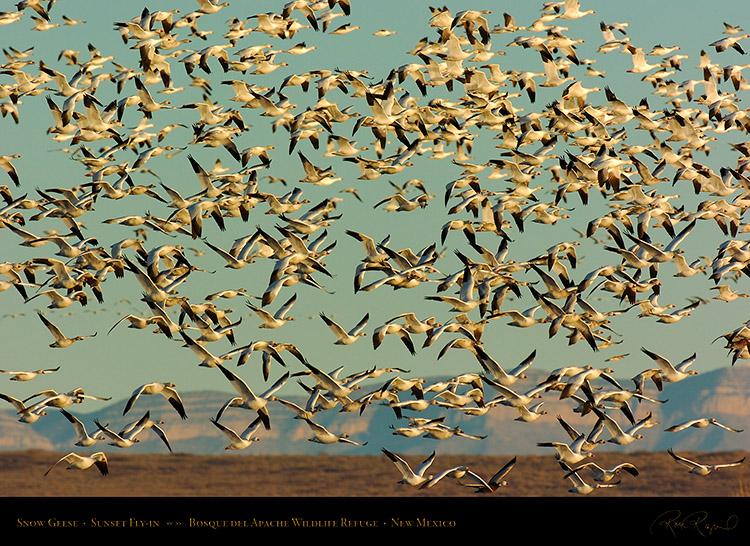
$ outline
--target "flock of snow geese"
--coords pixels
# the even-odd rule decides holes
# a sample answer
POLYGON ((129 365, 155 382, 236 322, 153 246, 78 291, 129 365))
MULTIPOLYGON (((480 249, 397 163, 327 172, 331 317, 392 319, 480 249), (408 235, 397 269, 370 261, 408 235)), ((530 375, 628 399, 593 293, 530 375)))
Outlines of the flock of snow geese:
MULTIPOLYGON (((727 23, 701 54, 694 79, 687 79, 688 60, 678 46, 644 49, 629 38, 627 23, 596 21, 603 43, 592 46, 567 34, 573 20, 595 17, 575 0, 543 3, 537 20, 520 27, 510 13, 430 7, 424 18, 430 34, 413 44, 409 63, 393 67, 378 80, 364 68, 293 71, 295 57, 314 54, 316 38, 362 30, 349 22, 359 9, 347 0, 292 0, 275 11, 229 20, 223 36, 205 29, 230 4, 198 0, 195 12, 142 10, 130 20, 114 22, 114 38, 125 43, 131 56, 116 58, 92 42, 85 53, 61 47, 57 59, 41 59, 30 49, 7 47, 0 73, 2 124, 23 124, 27 109, 49 109, 51 123, 46 133, 83 172, 75 186, 32 188, 19 167, 25 144, 3 140, 0 161, 9 178, 0 215, 4 246, 15 243, 36 253, 29 261, 0 263, 3 290, 13 288, 25 303, 50 302, 38 316, 57 350, 90 341, 97 332, 69 337, 55 324, 57 312, 103 303, 111 285, 136 280, 141 313, 123 316, 107 333, 120 324, 180 342, 186 360, 192 351, 200 367, 218 369, 236 391, 210 421, 231 441, 225 449, 242 450, 261 439, 276 415, 292 411, 311 428, 310 442, 363 445, 343 432, 331 432, 317 422, 323 411, 363 412, 370 403, 386 404, 403 426, 392 426, 394 435, 439 440, 455 436, 481 440, 439 418, 419 418, 428 407, 480 416, 496 408, 510 408, 527 424, 545 415, 545 396, 570 401, 574 412, 591 418, 591 432, 579 432, 558 416, 569 441, 539 442, 539 448, 552 448, 573 493, 587 494, 640 473, 628 461, 606 470, 589 461, 597 445, 631 445, 658 423, 647 409, 671 383, 690 379, 697 355, 661 355, 643 347, 644 361, 654 364, 635 376, 630 390, 613 377, 614 370, 585 364, 555 368, 540 385, 522 386, 536 352, 508 372, 482 342, 504 325, 541 330, 543 339, 566 334, 569 346, 583 341, 594 354, 617 343, 617 319, 628 314, 672 325, 713 300, 730 302, 747 296, 731 286, 750 271, 750 243, 739 235, 750 230, 742 218, 750 203, 750 145, 732 144, 737 161, 716 171, 703 159, 724 134, 744 140, 750 123, 739 96, 750 87, 736 59, 748 34, 727 23), (400 312, 370 333, 374 350, 394 334, 411 355, 445 337, 437 359, 467 349, 481 367, 432 384, 396 366, 326 370, 282 335, 299 299, 292 286, 331 296, 325 281, 343 273, 326 266, 337 245, 327 238, 337 229, 351 245, 355 296, 374 291, 419 292, 441 316, 424 318, 419 310, 400 312), (371 203, 382 221, 444 207, 439 226, 420 223, 421 235, 435 240, 420 250, 400 249, 397 229, 380 242, 368 235, 368 224, 341 213, 341 202, 362 203, 365 188, 385 188, 389 195, 371 203), (182 288, 203 283, 211 272, 196 266, 186 248, 203 244, 201 252, 232 271, 271 269, 266 288, 256 297, 244 271, 234 287, 218 289, 202 300, 181 295, 182 288), (611 76, 599 68, 615 53, 633 57, 629 76, 647 82, 654 98, 627 105, 605 82, 611 76), (658 301, 662 284, 702 274, 717 296, 700 298, 679 309, 658 301), (240 318, 220 302, 239 297, 275 339, 238 343, 240 318), (196 176, 174 185, 137 183, 142 177, 163 175, 151 161, 160 155, 189 166, 196 176), (684 255, 685 241, 706 230, 720 230, 726 239, 710 257, 684 255), (561 226, 596 200, 611 210, 587 221, 587 232, 566 241, 561 226), (250 385, 232 369, 248 362, 253 353, 260 353, 266 386, 250 385), (534 53, 534 63, 522 69, 495 62, 512 46, 534 53), (304 408, 280 397, 279 391, 294 376, 308 397, 304 408), (295 184, 272 175, 275 162, 298 163, 304 176, 295 184), (224 412, 250 409, 250 425, 238 433, 221 421, 224 412), (447 162, 443 180, 418 178, 420 160, 447 162), (263 142, 263 123, 275 134, 289 134, 287 150, 263 142), (557 241, 541 251, 533 251, 532 224, 557 241), (590 271, 581 244, 608 261, 590 271), (228 251, 207 239, 224 231, 235 239, 228 251), (102 201, 122 214, 101 220, 94 213, 102 201), (97 223, 121 230, 117 241, 97 234, 97 223), (354 186, 341 172, 349 163, 362 171, 354 186), (551 103, 539 105, 537 86, 557 95, 551 103), (382 377, 383 385, 361 395, 363 382, 382 377), (214 168, 206 168, 198 149, 216 154, 214 168), (326 195, 317 204, 302 196, 308 188, 326 195), (232 93, 231 103, 216 102, 218 86, 232 93), (375 140, 363 147, 351 139, 369 132, 375 140), (523 299, 534 304, 521 312, 506 303, 523 299), (493 156, 483 163, 472 163, 473 154, 493 156), (595 60, 579 56, 584 49, 594 50, 595 60), (405 179, 385 185, 380 176, 405 179), (441 250, 451 238, 455 252, 441 250), (307 103, 293 104, 292 91, 307 103), (229 352, 212 349, 231 342, 229 352), (273 378, 277 364, 287 371, 273 378)), ((65 393, 45 389, 23 400, 2 393, 27 425, 57 409, 76 429, 76 446, 90 448, 103 441, 123 449, 138 443, 140 433, 151 429, 171 451, 164 422, 145 415, 118 430, 96 420, 92 436, 69 408, 86 400, 108 400, 77 389, 65 393)), ((486 494, 506 486, 515 456, 493 476, 482 477, 464 465, 429 474, 435 451, 413 471, 403 457, 382 448, 409 486, 431 488, 447 478, 486 494)), ((57 27, 85 24, 61 14, 66 1, 21 0, 14 11, 0 13, 1 25, 34 24, 33 31, 57 32, 57 27)), ((338 346, 361 344, 371 317, 383 309, 371 309, 353 326, 319 310, 310 319, 338 346)), ((189 413, 172 382, 149 382, 135 388, 122 413, 130 412, 142 396, 163 395, 183 420, 189 413)), ((722 336, 732 364, 750 357, 750 328, 745 323, 722 336)), ((69 453, 57 461, 71 468, 109 471, 106 453, 69 453)), ((667 427, 671 433, 713 425, 741 433, 708 416, 667 427)), ((704 465, 669 451, 674 460, 700 475, 739 463, 704 465)), ((31 371, 1 370, 13 380, 26 382, 60 367, 31 371)), ((381 40, 394 34, 386 29, 374 33, 381 40)))

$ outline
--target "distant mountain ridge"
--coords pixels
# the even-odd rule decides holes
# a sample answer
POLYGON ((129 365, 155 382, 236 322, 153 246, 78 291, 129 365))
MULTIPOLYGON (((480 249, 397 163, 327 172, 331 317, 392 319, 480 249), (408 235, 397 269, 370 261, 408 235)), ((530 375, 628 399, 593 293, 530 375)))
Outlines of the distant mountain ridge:
MULTIPOLYGON (((399 420, 392 409, 378 402, 368 405, 363 413, 342 413, 336 409, 318 413, 315 420, 336 433, 346 432, 350 438, 365 445, 361 447, 343 444, 321 445, 308 441, 312 434, 307 424, 278 402, 270 403, 271 430, 259 430, 261 440, 239 454, 378 454, 382 447, 406 453, 423 453, 436 449, 443 453, 500 455, 505 454, 538 454, 551 451, 536 446, 541 441, 571 441, 556 419, 557 414, 582 433, 588 434, 597 419, 591 414, 582 416, 574 412, 571 400, 559 400, 555 390, 543 394, 545 415, 532 423, 516 422, 517 412, 508 406, 492 407, 484 416, 470 416, 459 410, 434 407, 419 413, 420 417, 445 416, 445 423, 459 427, 470 435, 487 436, 483 440, 455 437, 444 440, 407 438, 393 434, 393 427, 408 426, 406 417, 399 420)), ((750 366, 738 365, 693 376, 679 383, 665 384, 661 394, 649 383, 647 395, 668 402, 661 404, 631 401, 631 408, 637 419, 651 412, 659 424, 641 431, 645 438, 626 446, 602 445, 597 450, 656 451, 669 449, 712 452, 750 449, 750 431, 735 433, 713 426, 702 429, 691 428, 681 432, 665 432, 666 427, 699 417, 712 417, 734 428, 745 429, 750 416, 750 366)), ((173 451, 179 453, 218 454, 229 444, 228 438, 208 421, 235 392, 201 391, 181 393, 189 419, 182 420, 162 396, 142 396, 128 414, 122 416, 125 400, 105 402, 91 401, 68 409, 85 424, 90 435, 96 430, 94 418, 116 430, 139 418, 148 410, 152 419, 161 419, 173 451)), ((76 438, 72 425, 54 408, 45 417, 32 424, 19 423, 13 410, 0 412, 0 451, 39 449, 57 451, 84 451, 74 445, 76 438)), ((257 415, 253 412, 229 407, 220 421, 240 433, 257 415)), ((165 453, 167 448, 153 432, 146 431, 137 445, 129 448, 129 453, 165 453)), ((528 371, 529 377, 518 383, 521 392, 547 379, 548 371, 528 371)), ((625 428, 627 422, 618 410, 610 414, 625 428)), ((119 450, 101 441, 94 449, 108 451, 119 450)), ((494 398, 497 393, 485 386, 486 400, 494 398)), ((624 388, 632 389, 632 380, 618 380, 624 388)), ((379 388, 382 382, 363 387, 362 392, 379 388)), ((610 384, 598 380, 592 384, 608 389, 610 384)), ((291 401, 303 406, 306 400, 301 397, 291 401)), ((405 417, 418 414, 404 410, 405 417)), ((606 429, 599 439, 609 438, 606 429)))

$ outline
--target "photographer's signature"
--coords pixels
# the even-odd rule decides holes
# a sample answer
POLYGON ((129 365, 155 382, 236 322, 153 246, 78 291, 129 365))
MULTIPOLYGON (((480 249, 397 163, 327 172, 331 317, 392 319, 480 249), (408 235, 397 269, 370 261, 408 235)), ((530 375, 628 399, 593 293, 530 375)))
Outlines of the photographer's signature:
POLYGON ((678 533, 685 532, 692 532, 704 537, 710 536, 718 532, 732 531, 738 526, 738 519, 737 515, 730 515, 724 518, 720 518, 710 517, 707 511, 695 511, 684 515, 680 510, 668 510, 657 517, 652 523, 650 529, 651 534, 655 534, 660 531, 667 532, 676 537, 678 533))

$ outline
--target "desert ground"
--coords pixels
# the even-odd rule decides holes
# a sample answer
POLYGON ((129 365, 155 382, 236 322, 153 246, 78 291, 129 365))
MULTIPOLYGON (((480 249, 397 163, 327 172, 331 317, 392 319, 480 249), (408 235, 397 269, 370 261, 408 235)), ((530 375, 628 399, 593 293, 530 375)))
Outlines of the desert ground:
MULTIPOLYGON (((554 511, 555 521, 542 526, 536 533, 552 532, 568 518, 585 516, 587 532, 619 530, 625 536, 733 535, 747 529, 750 505, 739 497, 747 497, 750 485, 747 465, 723 469, 706 476, 693 475, 664 453, 633 452, 625 457, 638 468, 639 475, 622 474, 616 487, 598 489, 585 497, 567 492, 572 485, 553 456, 520 456, 506 478, 509 484, 483 496, 447 477, 428 490, 397 483, 402 476, 386 456, 277 456, 230 453, 217 456, 108 454, 109 474, 103 477, 96 468, 68 472, 62 464, 43 475, 62 454, 36 450, 0 453, 0 490, 4 501, 0 529, 57 530, 60 525, 74 525, 80 530, 186 529, 214 533, 234 527, 278 526, 347 527, 349 531, 397 531, 409 527, 470 531, 479 524, 529 527, 545 509, 554 511)), ((438 455, 429 471, 434 473, 463 464, 487 480, 513 456, 438 455)), ((709 463, 736 461, 746 456, 743 452, 710 453, 684 453, 692 458, 709 463)), ((623 453, 596 453, 596 462, 605 468, 623 462, 623 453)), ((415 468, 428 454, 403 456, 415 468)), ((585 480, 592 482, 590 474, 582 471, 585 480)))
MULTIPOLYGON (((0 453, 0 495, 7 497, 363 497, 476 497, 472 488, 460 486, 455 480, 444 479, 428 490, 397 483, 401 477, 395 465, 385 456, 330 456, 324 455, 284 456, 231 453, 213 456, 183 454, 147 455, 108 453, 109 475, 103 476, 93 467, 84 471, 67 471, 64 464, 57 465, 46 477, 44 473, 64 454, 33 450, 0 453)), ((640 476, 622 473, 618 487, 597 490, 590 497, 746 497, 750 491, 750 469, 746 464, 716 471, 707 476, 692 475, 666 453, 637 452, 630 454, 600 452, 590 460, 603 467, 611 467, 626 460, 637 466, 640 476)), ((494 497, 567 497, 572 483, 568 480, 551 452, 549 456, 519 456, 515 465, 506 478, 510 485, 493 492, 494 497)), ((428 472, 433 474, 458 465, 466 466, 487 480, 513 456, 437 455, 428 472)), ((723 453, 680 453, 695 460, 708 463, 723 463, 742 459, 747 453, 734 451, 723 453)), ((429 453, 402 456, 415 469, 429 453)), ((586 471, 582 475, 587 482, 593 481, 586 471)))

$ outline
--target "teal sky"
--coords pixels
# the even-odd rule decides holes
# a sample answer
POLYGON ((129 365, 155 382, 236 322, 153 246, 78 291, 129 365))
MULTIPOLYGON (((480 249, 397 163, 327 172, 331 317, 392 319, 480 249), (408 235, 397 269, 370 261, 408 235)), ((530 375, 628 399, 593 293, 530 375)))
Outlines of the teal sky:
MULTIPOLYGON (((287 131, 271 131, 271 121, 257 110, 241 109, 243 120, 252 127, 236 139, 238 148, 273 145, 271 168, 260 173, 260 189, 279 195, 298 185, 312 204, 332 195, 345 197, 335 212, 343 216, 328 229, 328 242, 338 242, 325 264, 336 276, 318 279, 332 295, 301 285, 285 290, 269 308, 274 311, 295 291, 299 300, 291 312, 295 321, 274 332, 259 329, 260 320, 246 309, 244 297, 221 302, 243 321, 235 331, 238 346, 260 339, 294 342, 313 365, 328 371, 344 365, 347 375, 376 365, 408 368, 411 376, 449 377, 481 369, 469 351, 454 351, 437 361, 438 352, 448 338, 410 356, 394 337, 374 351, 369 337, 374 329, 395 315, 409 311, 444 322, 452 316, 443 305, 423 299, 435 293, 435 282, 399 292, 386 288, 354 295, 352 285, 356 264, 365 256, 361 245, 343 232, 350 228, 380 240, 390 234, 390 248, 418 250, 435 242, 445 254, 436 267, 448 275, 461 268, 452 250, 471 251, 460 233, 452 232, 442 247, 439 232, 448 215, 442 200, 445 185, 461 176, 462 169, 448 160, 415 157, 413 166, 396 175, 361 181, 357 165, 327 157, 303 140, 289 156, 287 131), (425 209, 399 213, 372 208, 375 202, 394 193, 389 181, 399 184, 418 177, 435 197, 425 209), (369 311, 368 336, 349 347, 333 346, 333 335, 317 315, 322 311, 349 328, 369 311), (296 182, 303 176, 298 150, 322 167, 330 165, 343 180, 325 188, 296 182), (268 182, 266 174, 286 179, 288 186, 268 182), (362 202, 339 190, 356 187, 362 202)), ((58 374, 0 387, 0 391, 21 398, 47 387, 62 392, 83 386, 89 394, 125 399, 139 384, 172 380, 180 390, 231 389, 220 373, 197 366, 196 357, 178 341, 120 325, 108 336, 107 331, 125 314, 146 314, 135 277, 128 273, 124 279, 108 278, 104 285, 105 302, 48 311, 47 315, 69 335, 98 333, 97 337, 62 350, 48 348, 51 338, 34 313, 47 303, 42 297, 25 304, 13 289, 1 294, 0 339, 4 346, 3 369, 32 369, 62 366, 58 374)), ((625 23, 632 44, 649 52, 654 45, 678 46, 687 59, 672 77, 677 83, 702 76, 695 68, 702 49, 720 66, 747 62, 737 51, 716 52, 707 45, 723 37, 723 21, 748 26, 747 20, 736 20, 745 3, 681 1, 582 2, 582 8, 597 11, 579 20, 559 21, 568 36, 585 41, 577 46, 578 57, 596 60, 594 67, 606 73, 604 78, 588 77, 580 66, 570 72, 586 86, 607 86, 632 106, 645 97, 653 111, 667 106, 642 75, 629 73, 630 57, 617 51, 605 54, 596 52, 602 42, 599 21, 625 23)), ((622 343, 595 354, 584 342, 570 347, 562 334, 548 340, 546 327, 518 330, 497 319, 486 325, 484 350, 510 369, 534 349, 539 352, 534 367, 551 369, 566 365, 603 365, 606 358, 627 353, 631 356, 612 364, 617 377, 629 378, 652 364, 639 350, 642 345, 677 362, 697 351, 696 370, 703 372, 731 364, 716 338, 748 318, 744 302, 712 302, 677 324, 667 325, 637 318, 635 310, 611 323, 622 343)), ((347 23, 361 28, 342 37, 305 28, 286 41, 255 32, 241 38, 231 52, 252 45, 268 43, 282 51, 302 41, 318 49, 302 57, 279 53, 276 58, 290 64, 268 75, 227 74, 211 59, 212 74, 194 73, 212 81, 211 101, 236 109, 231 89, 220 82, 236 78, 276 89, 287 75, 317 69, 367 70, 373 82, 385 78, 391 69, 420 60, 407 52, 423 37, 438 37, 429 24, 429 2, 385 0, 377 2, 352 2, 352 16, 335 18, 330 28, 347 23), (396 35, 376 38, 372 33, 386 27, 396 35)), ((138 68, 138 53, 123 42, 114 24, 139 15, 142 6, 128 2, 89 2, 66 0, 55 3, 50 12, 52 23, 62 23, 62 14, 86 23, 34 32, 29 9, 18 22, 0 27, 0 42, 4 48, 35 49, 25 72, 37 75, 39 61, 71 77, 75 70, 57 57, 63 49, 78 49, 85 60, 88 42, 123 65, 138 68)), ((14 195, 37 196, 36 189, 70 187, 86 182, 85 170, 46 131, 53 123, 44 97, 62 103, 53 88, 39 95, 21 97, 20 123, 1 118, 0 155, 21 154, 14 162, 22 182, 19 189, 6 180, 14 195)), ((165 184, 188 196, 200 189, 186 157, 190 153, 208 170, 218 158, 230 170, 239 167, 225 149, 192 146, 190 125, 199 120, 195 110, 178 108, 155 113, 153 132, 170 123, 184 123, 161 143, 186 149, 167 159, 166 154, 149 160, 148 166, 157 176, 138 172, 133 178, 139 184, 165 184)), ((589 220, 609 210, 601 196, 594 195, 585 208, 575 195, 568 200, 570 219, 553 227, 529 225, 523 235, 514 231, 509 260, 526 261, 558 242, 580 240, 580 264, 571 273, 575 279, 613 259, 590 240, 581 240, 572 228, 584 229, 589 220)), ((254 296, 263 294, 273 264, 264 260, 235 272, 199 240, 180 239, 194 265, 216 273, 194 273, 179 293, 196 300, 220 289, 245 287, 254 296), (206 251, 202 256, 193 256, 190 247, 206 251)), ((142 195, 119 201, 98 200, 94 210, 83 217, 87 235, 95 236, 104 247, 133 234, 132 228, 102 224, 103 219, 149 212, 165 218, 172 212, 165 205, 142 195)), ((205 41, 193 37, 183 48, 199 50, 210 44, 222 44, 229 19, 282 10, 284 2, 234 2, 216 14, 201 16, 198 28, 212 32, 205 41)), ((468 2, 440 2, 456 13, 463 9, 489 9, 489 26, 501 25, 504 11, 514 16, 518 26, 530 25, 540 14, 541 2, 468 2)), ((271 232, 279 221, 261 204, 254 209, 249 222, 228 218, 226 233, 208 221, 204 236, 222 249, 260 225, 271 232)), ((660 302, 686 306, 689 297, 713 297, 708 277, 676 279, 670 263, 660 273, 663 283, 660 302)), ((507 46, 516 36, 532 34, 521 30, 511 34, 492 34, 492 48, 506 53, 493 59, 504 70, 543 71, 537 51, 507 46)), ((688 257, 713 256, 725 237, 713 223, 704 222, 683 246, 688 257)), ((51 245, 36 249, 21 247, 17 237, 7 229, 0 231, 1 261, 23 261, 54 252, 51 245)), ((728 146, 743 139, 737 132, 722 136, 709 156, 698 159, 715 170, 736 164, 736 153, 728 146)), ((171 61, 175 84, 186 89, 165 98, 177 106, 202 100, 200 89, 190 86, 178 56, 171 61)), ((501 157, 491 131, 477 130, 470 161, 477 163, 501 157)), ((515 107, 534 113, 560 97, 563 87, 540 89, 533 105, 525 95, 512 99, 515 107)), ((661 194, 681 193, 676 202, 693 211, 699 200, 685 182, 657 187, 661 194)), ((452 94, 432 88, 424 98, 409 79, 402 88, 423 104, 436 97, 457 101, 464 92, 458 85, 452 94)), ((103 81, 95 95, 104 104, 136 92, 132 80, 118 96, 114 83, 103 81)), ((297 87, 286 90, 298 112, 317 103, 314 87, 306 93, 297 87)), ((325 98, 366 114, 366 102, 333 89, 325 98)), ((262 391, 259 354, 237 372, 262 391)), ((198 3, 153 1, 149 10, 194 9, 198 3)), ((25 225, 34 234, 61 227, 53 218, 25 225)), ((526 291, 521 301, 507 299, 503 308, 523 310, 535 304, 526 291)), ((647 143, 650 137, 627 125, 627 143, 647 143)), ((372 153, 372 135, 363 128, 352 138, 372 153)), ((150 232, 146 243, 149 248, 178 241, 150 232)), ((123 133, 137 125, 141 114, 131 109, 125 115, 123 133)), ((224 339, 207 347, 218 356, 232 348, 224 339)), ((616 300, 591 298, 603 311, 618 308, 616 300)), ((504 192, 506 182, 485 180, 479 175, 485 188, 504 192)), ((354 121, 333 128, 340 136, 352 137, 354 121)), ((478 242, 495 249, 499 240, 483 233, 478 242)), ((592 105, 606 104, 603 91, 588 96, 592 105)), ((560 142, 555 153, 577 152, 570 144, 560 142)), ((119 151, 118 161, 134 161, 135 153, 119 151)), ((539 179, 546 191, 554 187, 545 172, 539 179)), ((0 74, 0 85, 14 82, 10 74, 0 74)), ((286 356, 291 371, 299 371, 299 363, 286 356)), ((270 378, 274 380, 284 371, 275 365, 270 378)), ((288 392, 301 392, 291 381, 288 392)), ((536 280, 530 272, 518 278, 536 280)), ((507 93, 519 92, 508 84, 507 93)))

